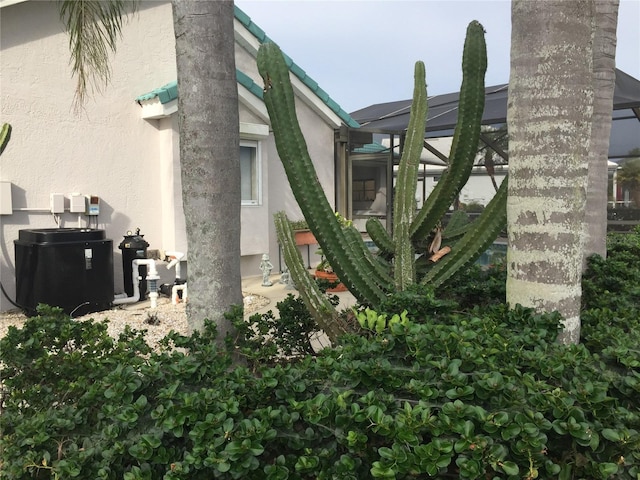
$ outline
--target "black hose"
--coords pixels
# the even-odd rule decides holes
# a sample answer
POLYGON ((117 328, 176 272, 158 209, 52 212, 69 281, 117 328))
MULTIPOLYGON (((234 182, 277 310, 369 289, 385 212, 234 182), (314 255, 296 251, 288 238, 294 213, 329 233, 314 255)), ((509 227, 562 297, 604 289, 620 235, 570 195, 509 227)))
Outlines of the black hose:
POLYGON ((3 286, 1 282, 0 283, 0 289, 5 297, 10 303, 16 307, 21 309, 24 310, 24 307, 23 307, 19 305, 9 297, 3 286))
POLYGON ((80 304, 72 310, 70 314, 69 313, 70 318, 74 318, 73 316, 77 310, 84 306, 89 305, 90 305, 90 302, 86 301, 80 304))

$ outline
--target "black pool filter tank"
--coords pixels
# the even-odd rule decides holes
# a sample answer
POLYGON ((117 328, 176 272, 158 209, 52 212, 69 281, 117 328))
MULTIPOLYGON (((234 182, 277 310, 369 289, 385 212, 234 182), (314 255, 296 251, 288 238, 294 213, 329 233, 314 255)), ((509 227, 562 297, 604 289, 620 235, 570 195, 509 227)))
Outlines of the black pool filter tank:
MULTIPOLYGON (((137 227, 135 235, 129 230, 118 247, 122 250, 122 260, 124 279, 124 288, 128 297, 133 296, 134 289, 132 276, 133 272, 133 268, 132 261, 138 259, 147 259, 147 251, 149 244, 140 233, 140 229, 137 227)), ((147 265, 139 265, 139 273, 141 279, 139 283, 140 300, 144 300, 147 292, 147 284, 146 279, 147 269, 147 265)))
POLYGON ((19 239, 14 241, 16 266, 16 301, 29 316, 35 315, 38 304, 45 304, 62 308, 68 314, 78 316, 110 308, 114 297, 113 278, 113 241, 105 238, 105 231, 97 229, 67 228, 53 228, 49 229, 29 229, 19 230, 19 239))

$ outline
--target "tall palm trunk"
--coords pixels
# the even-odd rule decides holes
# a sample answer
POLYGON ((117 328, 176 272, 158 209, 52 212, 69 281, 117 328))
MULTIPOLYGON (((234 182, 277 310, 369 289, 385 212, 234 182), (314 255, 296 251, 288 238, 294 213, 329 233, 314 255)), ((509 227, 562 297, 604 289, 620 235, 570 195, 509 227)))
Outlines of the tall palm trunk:
POLYGON ((177 64, 181 167, 183 200, 189 248, 188 252, 189 264, 188 274, 189 300, 187 307, 188 322, 191 330, 200 330, 206 318, 217 322, 221 342, 232 327, 222 316, 232 304, 242 304, 240 268, 240 212, 239 119, 234 49, 233 0, 173 0, 173 9, 177 64))
POLYGON ((564 316, 564 328, 560 340, 566 343, 578 343, 580 333, 581 271, 584 243, 584 216, 593 113, 592 57, 592 24, 595 12, 594 0, 512 0, 511 70, 509 88, 508 127, 510 138, 510 163, 509 196, 507 208, 509 246, 508 257, 507 301, 512 305, 519 304, 543 311, 558 311, 564 316))
POLYGON ((594 253, 606 257, 608 177, 608 153, 612 118, 613 98, 615 86, 615 66, 616 34, 619 0, 595 0, 595 21, 593 63, 594 113, 592 128, 586 215, 585 221, 586 233, 586 242, 584 254, 583 269, 586 265, 586 257, 594 253))

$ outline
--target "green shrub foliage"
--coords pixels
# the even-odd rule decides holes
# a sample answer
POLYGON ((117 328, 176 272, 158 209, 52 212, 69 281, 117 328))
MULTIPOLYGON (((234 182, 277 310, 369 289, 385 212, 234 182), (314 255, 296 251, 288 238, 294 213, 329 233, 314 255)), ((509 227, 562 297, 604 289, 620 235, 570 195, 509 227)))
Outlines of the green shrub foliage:
POLYGON ((365 334, 344 337, 341 344, 310 356, 297 351, 307 349, 308 319, 291 296, 280 309, 288 332, 279 334, 272 318, 254 317, 250 334, 237 344, 256 353, 245 366, 232 366, 229 353, 215 347, 215 326, 208 322, 204 331, 187 338, 171 332, 157 351, 147 347, 143 333, 129 330, 113 341, 102 323, 75 321, 56 309, 44 309, 20 329, 12 328, 0 342, 3 386, 1 424, 2 479, 301 479, 430 478, 499 479, 639 478, 640 472, 640 328, 638 316, 630 318, 631 306, 617 313, 600 306, 584 311, 588 320, 582 345, 564 346, 555 343, 560 317, 497 304, 468 309, 456 308, 452 300, 437 300, 432 292, 411 315, 396 310, 412 303, 409 292, 389 302, 389 312, 358 311, 353 313, 365 334), (266 361, 275 354, 273 344, 297 357, 295 363, 266 361), (290 344, 267 341, 272 335, 288 335, 295 324, 299 328, 290 344), (262 325, 262 338, 254 333, 262 325))
MULTIPOLYGON (((241 354, 251 366, 256 367, 260 365, 275 364, 293 360, 302 356, 315 354, 312 340, 322 334, 302 299, 289 294, 286 298, 276 304, 279 313, 278 317, 272 310, 261 314, 257 313, 250 316, 248 320, 243 319, 242 310, 235 310, 228 315, 239 335, 235 338, 227 338, 227 345, 241 354)), ((334 306, 338 304, 339 298, 334 295, 327 295, 327 300, 334 306)))
POLYGON ((421 285, 389 297, 378 311, 359 309, 350 314, 353 325, 361 327, 361 335, 344 336, 340 344, 315 353, 309 338, 318 332, 301 299, 290 296, 278 304, 279 316, 269 312, 244 321, 240 309, 229 312, 241 338, 228 339, 226 351, 215 346, 216 326, 209 322, 203 331, 187 337, 171 332, 155 351, 146 344, 144 332, 128 329, 115 340, 107 334, 107 323, 73 320, 58 309, 43 308, 20 329, 12 327, 0 343, 2 390, 0 422, 0 479, 318 479, 415 478, 510 479, 640 479, 640 233, 610 236, 608 258, 591 257, 584 281, 582 344, 563 347, 556 342, 560 318, 519 307, 509 310, 502 301, 504 268, 468 270, 450 286, 437 292, 421 285), (239 353, 248 361, 241 367, 231 361, 239 353))

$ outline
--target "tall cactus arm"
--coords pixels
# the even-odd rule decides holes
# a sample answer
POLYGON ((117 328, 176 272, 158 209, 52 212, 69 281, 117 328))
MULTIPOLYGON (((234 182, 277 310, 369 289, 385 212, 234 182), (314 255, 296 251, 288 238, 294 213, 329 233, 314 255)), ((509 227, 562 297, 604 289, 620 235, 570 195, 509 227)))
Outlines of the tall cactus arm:
POLYGON ((464 266, 476 260, 492 243, 506 224, 506 216, 507 188, 508 178, 505 178, 493 198, 482 213, 470 226, 467 232, 455 245, 452 252, 439 261, 423 278, 422 283, 432 285, 436 287, 444 283, 456 272, 464 266))
POLYGON ((389 269, 373 255, 367 246, 363 242, 361 233, 352 225, 350 225, 343 227, 343 231, 348 242, 352 244, 353 249, 359 252, 358 255, 377 273, 376 278, 380 278, 384 281, 380 286, 386 293, 392 289, 394 281, 392 277, 389 273, 389 269))
POLYGON ((459 111, 450 154, 450 165, 447 172, 438 183, 414 220, 411 230, 413 238, 418 239, 426 237, 435 226, 466 182, 472 169, 478 144, 485 97, 484 84, 484 78, 487 66, 486 47, 483 27, 479 22, 473 21, 468 25, 462 60, 463 79, 461 86, 459 104, 459 111))
POLYGON ((295 197, 311 230, 336 273, 358 300, 375 306, 385 298, 385 293, 380 287, 384 279, 377 278, 375 273, 349 244, 346 239, 318 179, 296 116, 294 95, 289 76, 289 71, 279 47, 273 43, 261 44, 257 57, 258 70, 265 83, 264 101, 268 111, 274 133, 277 150, 295 197))
POLYGON ((380 250, 383 257, 390 257, 394 255, 395 251, 395 246, 391 237, 386 229, 377 217, 372 217, 367 220, 365 228, 372 240, 380 250))
POLYGON ((449 240, 456 239, 466 233, 472 223, 471 222, 468 215, 464 212, 460 210, 453 211, 453 213, 442 233, 443 240, 449 240))
POLYGON ((410 231, 415 209, 415 196, 417 185, 417 177, 421 153, 423 149, 427 110, 427 97, 425 79, 425 67, 423 62, 416 62, 414 74, 414 90, 409 122, 405 141, 405 145, 400 162, 396 184, 396 191, 394 205, 394 219, 393 238, 396 246, 395 251, 394 274, 395 286, 398 291, 403 291, 415 282, 415 254, 411 239, 410 231))
POLYGON ((10 124, 8 123, 4 123, 0 131, 0 155, 4 151, 10 139, 11 135, 12 128, 10 124))
POLYGON ((274 216, 274 221, 279 243, 282 249, 284 258, 294 283, 297 287, 302 299, 318 325, 327 335, 334 345, 339 336, 348 332, 348 327, 341 320, 336 310, 319 288, 316 282, 312 279, 304 265, 302 257, 295 242, 294 234, 289 221, 284 212, 276 212, 274 216))

